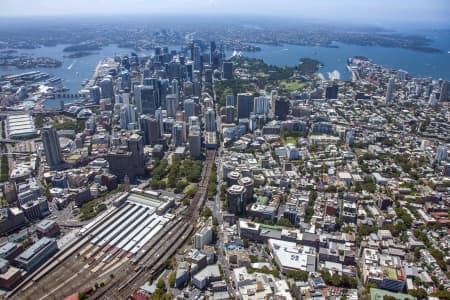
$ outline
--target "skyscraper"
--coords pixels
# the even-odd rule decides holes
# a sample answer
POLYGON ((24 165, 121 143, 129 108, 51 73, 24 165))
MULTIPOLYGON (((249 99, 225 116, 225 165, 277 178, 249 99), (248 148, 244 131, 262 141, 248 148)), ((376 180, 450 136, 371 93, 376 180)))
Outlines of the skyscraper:
POLYGON ((199 126, 195 125, 190 127, 189 132, 189 138, 188 136, 189 146, 190 156, 194 158, 197 158, 201 156, 201 131, 199 126))
POLYGON ((328 99, 337 99, 338 97, 338 85, 333 81, 334 82, 329 82, 325 90, 325 98, 328 99))
POLYGON ((135 103, 137 110, 139 114, 149 114, 154 115, 156 109, 160 106, 160 102, 158 98, 158 94, 154 87, 152 86, 141 85, 137 85, 134 89, 135 103))
POLYGON ((43 128, 42 135, 42 139, 46 160, 49 167, 52 168, 59 165, 63 162, 63 158, 61 152, 58 135, 55 129, 52 125, 48 125, 43 128))
POLYGON ((233 63, 230 61, 224 61, 222 65, 222 78, 225 79, 232 79, 233 77, 233 63))
POLYGON ((215 113, 214 109, 210 108, 207 109, 205 120, 205 130, 208 132, 215 132, 216 130, 216 120, 215 113))
POLYGON ((279 120, 286 120, 287 116, 289 113, 290 104, 289 100, 283 97, 278 97, 276 101, 275 102, 275 115, 278 119, 279 120))
POLYGON ((444 81, 441 86, 439 101, 442 102, 444 102, 449 101, 450 93, 450 82, 448 81, 444 81))
POLYGON ((188 120, 190 116, 195 116, 195 101, 192 99, 185 99, 183 104, 185 115, 185 121, 187 121, 188 120))
POLYGON ((443 160, 447 160, 448 156, 448 148, 445 146, 439 146, 436 151, 436 156, 435 160, 438 162, 442 161, 443 160))
POLYGON ((178 122, 173 126, 172 139, 172 144, 176 147, 182 146, 184 143, 184 127, 182 123, 178 122))
POLYGON ((96 104, 99 104, 101 96, 100 86, 94 86, 89 89, 89 91, 91 100, 96 104))
POLYGON ((100 82, 101 94, 101 98, 105 98, 114 99, 114 92, 112 79, 110 77, 106 77, 100 82))
POLYGON ((236 105, 234 103, 234 97, 231 93, 230 95, 226 95, 226 106, 232 106, 236 105))
POLYGON ((253 95, 250 93, 241 93, 237 95, 237 106, 238 113, 237 111, 238 117, 239 119, 244 118, 249 118, 251 113, 253 112, 253 95))
POLYGON ((173 79, 171 83, 172 94, 175 94, 177 98, 178 100, 179 98, 179 84, 178 80, 174 79, 173 79))
POLYGON ((161 131, 160 124, 156 118, 153 118, 149 116, 143 115, 139 118, 139 120, 140 128, 143 133, 143 141, 145 145, 154 145, 158 143, 160 141, 161 137, 161 131))
POLYGON ((386 103, 388 103, 392 101, 394 89, 394 79, 392 78, 390 78, 387 85, 386 98, 386 103))
POLYGON ((175 117, 176 113, 176 112, 178 109, 178 98, 176 94, 170 94, 166 96, 167 108, 167 113, 168 117, 175 117))
POLYGON ((269 100, 267 97, 261 96, 262 97, 258 97, 254 98, 254 111, 255 115, 267 115, 269 110, 269 100))
POLYGON ((234 118, 235 110, 234 106, 226 106, 225 110, 226 116, 226 123, 230 124, 234 122, 234 118))

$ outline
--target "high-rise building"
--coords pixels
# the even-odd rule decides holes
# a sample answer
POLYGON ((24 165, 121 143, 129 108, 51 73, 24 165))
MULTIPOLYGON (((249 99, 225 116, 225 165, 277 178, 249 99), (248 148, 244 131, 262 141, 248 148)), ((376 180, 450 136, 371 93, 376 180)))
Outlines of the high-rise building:
POLYGON ((213 108, 208 108, 206 113, 205 122, 205 130, 208 132, 215 132, 216 130, 216 119, 215 112, 213 108))
POLYGON ((182 123, 178 122, 173 126, 172 139, 172 144, 176 147, 182 146, 184 143, 184 127, 182 123))
POLYGON ((246 207, 246 203, 244 195, 246 194, 246 190, 244 186, 237 185, 233 185, 227 189, 226 197, 228 206, 227 205, 228 212, 237 215, 241 215, 245 213, 246 207))
POLYGON ((154 115, 156 109, 160 107, 160 102, 158 96, 157 90, 155 90, 153 86, 138 85, 134 87, 135 103, 137 110, 139 114, 149 114, 154 115))
POLYGON ((233 77, 233 63, 230 61, 224 61, 222 64, 222 78, 225 79, 232 79, 233 77))
POLYGON ((229 106, 233 106, 235 105, 234 101, 234 97, 231 93, 230 95, 226 95, 226 104, 224 105, 229 106))
POLYGON ((90 98, 95 104, 99 104, 100 103, 101 95, 101 91, 99 86, 94 86, 89 89, 90 98))
POLYGON ((269 100, 267 97, 262 96, 254 98, 254 111, 255 115, 267 115, 269 110, 269 100))
POLYGON ((189 116, 188 122, 189 128, 193 126, 197 126, 200 127, 201 125, 199 117, 195 116, 191 116, 190 118, 189 116))
POLYGON ((437 104, 437 100, 436 95, 437 94, 433 93, 429 96, 429 100, 428 104, 431 106, 435 106, 437 104))
POLYGON ((448 81, 444 81, 441 86, 439 101, 442 102, 444 102, 449 101, 450 95, 450 82, 448 81))
POLYGON ((142 114, 139 119, 140 128, 143 133, 143 141, 145 145, 154 145, 160 142, 161 138, 161 131, 160 124, 157 119, 149 116, 143 115, 142 114))
POLYGON ((61 152, 59 141, 59 138, 55 129, 52 125, 48 125, 43 128, 42 135, 42 141, 45 155, 48 166, 52 168, 63 163, 63 158, 61 152))
POLYGON ((198 45, 194 45, 193 49, 193 53, 194 69, 197 70, 201 70, 202 66, 201 56, 200 51, 200 47, 198 45))
POLYGON ((191 126, 190 125, 189 132, 189 138, 188 136, 189 146, 190 156, 194 158, 199 158, 201 155, 201 131, 199 126, 195 125, 191 126))
POLYGON ((109 164, 109 169, 111 173, 117 176, 119 180, 123 181, 126 175, 129 177, 130 181, 134 181, 137 176, 143 176, 145 173, 146 167, 145 163, 144 146, 142 137, 136 134, 134 134, 129 137, 125 140, 126 147, 121 146, 117 148, 111 149, 106 158, 109 164))
POLYGON ((386 103, 388 103, 392 101, 393 100, 394 84, 394 79, 392 78, 390 78, 387 85, 386 98, 386 103))
POLYGON ((334 81, 330 83, 329 83, 326 88, 325 91, 325 98, 328 99, 337 99, 338 97, 338 86, 334 81))
POLYGON ((448 156, 448 150, 447 146, 439 146, 436 151, 436 158, 435 158, 437 162, 444 161, 442 160, 447 160, 448 156))
POLYGON ((275 102, 275 115, 278 119, 279 120, 286 120, 289 113, 290 103, 288 99, 283 97, 278 97, 276 101, 275 102))
POLYGON ((101 98, 108 98, 113 100, 114 98, 113 80, 109 77, 105 77, 100 83, 101 93, 101 98))
POLYGON ((251 113, 253 112, 253 95, 250 93, 241 93, 237 95, 237 114, 238 119, 245 118, 249 118, 251 113))
POLYGON ((190 99, 185 99, 183 105, 185 114, 184 116, 186 121, 188 120, 190 116, 194 116, 196 115, 195 110, 195 102, 194 100, 189 98, 190 99))
POLYGON ((176 95, 177 99, 179 99, 179 84, 178 80, 174 79, 173 79, 171 83, 171 93, 176 95))
POLYGON ((231 124, 234 122, 234 118, 235 110, 234 106, 227 106, 225 107, 226 119, 226 123, 231 124))
POLYGON ((168 117, 175 117, 176 113, 176 112, 178 109, 178 98, 176 94, 170 94, 166 96, 167 108, 167 113, 168 117))
POLYGON ((214 66, 214 58, 216 54, 216 49, 217 49, 215 41, 211 41, 210 44, 210 65, 214 66))
POLYGON ((190 62, 185 65, 186 75, 185 80, 191 82, 193 81, 193 70, 194 68, 192 62, 190 62))

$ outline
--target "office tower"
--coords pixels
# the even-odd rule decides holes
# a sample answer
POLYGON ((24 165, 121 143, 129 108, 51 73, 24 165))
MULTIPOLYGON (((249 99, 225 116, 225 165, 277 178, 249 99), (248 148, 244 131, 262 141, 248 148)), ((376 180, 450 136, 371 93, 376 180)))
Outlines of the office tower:
POLYGON ((232 95, 226 95, 226 104, 224 105, 229 106, 233 106, 235 105, 234 100, 234 96, 232 95))
POLYGON ((155 89, 157 89, 158 83, 158 79, 153 77, 148 77, 143 79, 143 85, 146 86, 150 86, 154 88, 155 89))
POLYGON ((207 84, 212 84, 213 78, 213 72, 211 68, 208 68, 204 70, 204 76, 206 85, 207 84))
POLYGON ((269 110, 269 100, 267 97, 262 96, 254 98, 254 111, 255 115, 267 115, 269 110))
POLYGON ((195 125, 194 126, 190 126, 189 133, 188 142, 189 140, 189 146, 190 156, 194 158, 199 158, 201 155, 201 131, 199 126, 195 125))
POLYGON ((186 121, 188 120, 190 116, 195 116, 195 102, 194 100, 189 98, 190 99, 185 99, 183 105, 185 115, 184 116, 184 120, 186 121))
POLYGON ((201 62, 200 47, 196 45, 193 48, 193 53, 194 69, 197 70, 201 70, 201 62))
POLYGON ((433 93, 429 96, 429 100, 428 104, 431 106, 435 106, 437 104, 437 100, 436 95, 437 94, 433 93))
POLYGON ((135 103, 137 110, 139 114, 149 114, 154 115, 155 111, 160 105, 157 92, 153 86, 137 85, 134 89, 135 103))
POLYGON ((111 78, 110 77, 106 77, 100 82, 101 94, 101 98, 105 98, 114 99, 114 95, 113 82, 111 78))
POLYGON ((163 120, 164 116, 163 115, 163 111, 161 107, 159 107, 155 112, 155 117, 159 125, 160 133, 162 136, 163 132, 163 120))
POLYGON ((201 126, 199 118, 196 116, 192 116, 188 118, 188 122, 189 128, 193 126, 199 126, 199 127, 201 126))
POLYGON ((275 115, 278 119, 279 120, 286 120, 289 113, 290 104, 289 100, 283 97, 278 97, 278 98, 275 102, 275 115))
POLYGON ((179 84, 178 80, 174 79, 173 79, 171 83, 171 94, 175 94, 177 98, 178 100, 179 98, 179 84))
POLYGON ((182 65, 179 63, 174 61, 170 61, 172 62, 169 62, 166 68, 167 78, 168 76, 169 80, 178 80, 182 78, 182 65))
POLYGON ((121 90, 123 90, 127 92, 130 91, 131 83, 129 73, 130 72, 126 71, 127 70, 121 72, 121 90))
POLYGON ((450 93, 450 82, 448 81, 444 81, 441 86, 439 101, 442 102, 444 102, 449 101, 450 93))
POLYGON ((158 84, 157 85, 159 97, 160 105, 163 109, 166 109, 167 107, 166 98, 169 86, 169 81, 166 79, 160 79, 162 80, 158 80, 158 84))
POLYGON ((55 129, 52 125, 48 125, 43 128, 42 135, 42 141, 45 155, 48 166, 52 168, 63 163, 63 158, 61 152, 58 135, 55 129))
POLYGON ((190 97, 194 95, 194 86, 192 82, 188 81, 189 82, 184 82, 183 87, 183 93, 184 97, 190 97))
POLYGON ((192 82, 193 78, 193 64, 192 62, 188 62, 185 66, 186 74, 185 80, 191 82, 192 82))
POLYGON ((227 205, 228 212, 237 215, 241 215, 245 213, 246 206, 246 202, 244 196, 246 192, 246 190, 244 186, 236 185, 232 185, 232 186, 228 188, 226 194, 227 201, 228 207, 227 205))
POLYGON ((160 125, 161 125, 156 118, 151 117, 149 116, 144 115, 140 116, 139 121, 140 128, 143 133, 143 143, 146 145, 154 145, 159 143, 161 139, 161 130, 160 125))
POLYGON ((214 58, 216 54, 216 47, 217 49, 215 41, 211 41, 210 44, 210 65, 214 66, 214 58))
POLYGON ((333 82, 328 84, 325 90, 325 98, 328 99, 337 99, 338 97, 338 86, 333 80, 333 82))
POLYGON ((276 90, 272 90, 270 94, 270 109, 272 113, 274 112, 275 108, 275 102, 278 97, 278 91, 276 90))
POLYGON ((250 93, 241 93, 237 95, 237 109, 238 119, 245 118, 249 118, 251 113, 253 112, 253 95, 250 93))
POLYGON ((387 103, 391 102, 393 98, 394 86, 394 79, 392 78, 390 78, 387 85, 386 98, 386 103, 387 103))
POLYGON ((166 96, 167 113, 168 117, 175 117, 176 113, 176 112, 178 109, 178 98, 176 94, 170 94, 166 96))
POLYGON ((119 112, 120 120, 120 127, 123 129, 128 129, 129 127, 128 125, 131 123, 136 123, 136 109, 134 105, 123 105, 120 109, 120 114, 119 112))
POLYGON ((226 123, 230 124, 234 122, 234 118, 235 110, 234 106, 227 106, 225 107, 226 117, 226 123))
POLYGON ((216 130, 216 120, 215 113, 214 109, 210 108, 207 109, 205 120, 205 130, 208 132, 215 132, 216 130))
POLYGON ((184 127, 182 123, 178 122, 173 126, 172 139, 172 144, 176 147, 182 146, 184 143, 184 127))
POLYGON ((230 61, 224 61, 222 65, 222 78, 225 79, 232 79, 233 77, 233 63, 230 61))
POLYGON ((95 104, 99 104, 101 98, 101 94, 100 87, 98 86, 94 86, 89 89, 90 94, 90 98, 95 104))
POLYGON ((448 156, 448 148, 445 146, 439 146, 436 151, 436 158, 435 158, 437 162, 443 161, 447 160, 448 156))
POLYGON ((125 176, 128 176, 131 181, 134 181, 137 176, 143 176, 146 170, 144 150, 143 138, 137 134, 133 134, 124 141, 126 144, 126 148, 122 147, 115 148, 110 150, 106 157, 109 164, 109 169, 111 173, 117 176, 120 181, 124 180, 125 176))
POLYGON ((128 119, 127 108, 126 106, 122 106, 120 110, 119 116, 120 118, 120 128, 123 129, 127 129, 128 127, 128 123, 129 123, 128 119))

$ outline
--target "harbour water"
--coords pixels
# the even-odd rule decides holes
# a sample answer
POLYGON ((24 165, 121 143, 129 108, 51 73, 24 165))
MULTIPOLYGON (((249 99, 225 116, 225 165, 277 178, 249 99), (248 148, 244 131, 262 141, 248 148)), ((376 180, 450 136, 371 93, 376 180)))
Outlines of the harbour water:
MULTIPOLYGON (((336 70, 340 73, 340 79, 350 79, 351 75, 346 68, 346 59, 357 55, 371 58, 373 62, 388 67, 405 70, 415 77, 432 77, 436 80, 440 78, 450 80, 450 35, 450 31, 442 31, 440 32, 428 32, 420 33, 434 40, 431 46, 442 49, 442 53, 427 53, 403 49, 372 46, 358 46, 339 43, 335 43, 336 48, 318 47, 291 45, 273 46, 274 45, 256 44, 262 50, 258 52, 242 52, 244 56, 263 59, 267 63, 279 66, 293 66, 298 64, 300 58, 307 57, 316 59, 325 65, 319 71, 328 79, 328 74, 336 70)), ((94 52, 94 54, 75 59, 66 57, 69 53, 62 51, 68 45, 59 45, 52 47, 45 47, 29 50, 19 50, 19 52, 36 56, 57 58, 62 61, 62 66, 58 68, 19 69, 12 67, 0 67, 0 75, 13 74, 37 70, 41 71, 62 79, 64 87, 69 89, 69 93, 77 93, 81 88, 81 82, 86 79, 90 79, 98 62, 103 58, 118 55, 129 54, 134 50, 116 47, 118 45, 110 45, 94 52)), ((59 100, 47 100, 44 107, 53 107, 59 105, 59 100)), ((150 50, 136 53, 139 55, 149 55, 154 52, 150 50)), ((180 50, 182 46, 171 46, 170 49, 180 50)), ((70 103, 74 99, 66 99, 65 103, 70 103)), ((226 55, 231 56, 233 51, 227 51, 226 55)))

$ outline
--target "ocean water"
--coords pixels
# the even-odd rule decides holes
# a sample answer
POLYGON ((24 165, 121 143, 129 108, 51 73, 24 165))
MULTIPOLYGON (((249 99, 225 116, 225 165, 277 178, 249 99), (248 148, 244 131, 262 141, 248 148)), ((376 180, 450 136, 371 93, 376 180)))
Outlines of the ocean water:
MULTIPOLYGON (((368 46, 359 46, 335 43, 336 48, 290 45, 275 46, 262 44, 257 44, 262 50, 258 52, 242 52, 244 56, 263 59, 267 63, 279 66, 294 66, 298 64, 300 58, 307 57, 318 60, 325 65, 319 71, 327 77, 327 72, 338 70, 341 75, 341 79, 350 79, 350 75, 346 67, 346 59, 357 55, 367 57, 377 64, 396 69, 403 69, 409 72, 414 77, 432 77, 436 80, 440 78, 450 80, 450 35, 450 31, 431 31, 415 33, 426 36, 433 40, 432 46, 442 50, 442 53, 426 53, 404 49, 368 46)), ((73 93, 77 92, 82 88, 81 84, 83 80, 92 78, 95 67, 101 59, 110 56, 130 54, 132 50, 110 45, 96 51, 91 55, 75 59, 63 57, 71 53, 62 52, 67 45, 60 45, 52 47, 45 47, 29 50, 19 50, 19 53, 31 54, 35 56, 50 57, 63 61, 62 67, 56 68, 19 69, 12 67, 0 67, 0 75, 11 74, 38 70, 63 79, 63 85, 73 93)), ((59 106, 59 100, 46 100, 45 107, 59 106)), ((149 55, 154 53, 150 50, 136 53, 139 55, 149 55)), ((180 50, 182 46, 169 46, 170 50, 180 50)), ((227 51, 225 55, 230 56, 233 51, 227 51)), ((65 103, 70 103, 74 99, 66 99, 65 103)))

